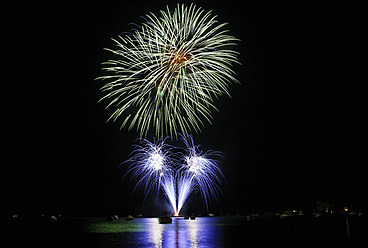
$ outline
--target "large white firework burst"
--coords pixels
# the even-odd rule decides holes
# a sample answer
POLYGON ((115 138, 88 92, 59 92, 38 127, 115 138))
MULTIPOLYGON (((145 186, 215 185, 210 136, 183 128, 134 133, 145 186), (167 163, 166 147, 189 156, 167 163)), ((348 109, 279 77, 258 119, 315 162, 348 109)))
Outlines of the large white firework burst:
POLYGON ((224 29, 226 23, 219 23, 211 13, 192 5, 188 7, 178 4, 173 13, 167 6, 167 11, 161 11, 159 17, 151 13, 144 18, 145 22, 137 29, 117 39, 113 39, 117 46, 116 50, 105 48, 114 54, 114 58, 103 63, 106 75, 99 77, 105 83, 101 89, 104 94, 101 100, 105 99, 109 101, 107 108, 114 107, 114 111, 109 119, 117 120, 120 116, 124 118, 122 122, 122 127, 126 126, 130 129, 136 128, 141 137, 145 137, 149 129, 154 127, 157 138, 168 134, 175 137, 177 132, 186 133, 192 131, 199 132, 205 121, 211 123, 212 115, 211 110, 216 108, 213 101, 223 94, 229 95, 228 86, 229 82, 237 82, 234 71, 230 68, 233 63, 237 63, 237 52, 230 49, 235 45, 238 39, 228 34, 228 30, 224 29))

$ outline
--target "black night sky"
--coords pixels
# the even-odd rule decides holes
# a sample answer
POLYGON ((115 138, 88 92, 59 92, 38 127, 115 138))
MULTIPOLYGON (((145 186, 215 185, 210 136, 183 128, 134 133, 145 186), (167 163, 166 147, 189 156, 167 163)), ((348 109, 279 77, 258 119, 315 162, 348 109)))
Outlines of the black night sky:
MULTIPOLYGON (((219 202, 211 202, 210 211, 226 213, 268 211, 297 207, 304 208, 313 207, 317 199, 367 209, 367 177, 363 167, 363 117, 367 111, 363 108, 362 80, 357 80, 353 58, 356 54, 353 6, 294 1, 289 3, 253 1, 223 1, 197 1, 197 5, 214 12, 220 22, 227 22, 232 35, 241 40, 236 48, 241 64, 233 66, 241 85, 233 84, 229 87, 232 98, 224 96, 215 103, 220 113, 214 112, 212 125, 207 123, 200 134, 194 134, 194 139, 204 150, 211 149, 223 152, 222 169, 226 179, 222 187, 223 194, 219 202)), ((99 64, 112 56, 102 48, 115 46, 111 39, 130 29, 129 23, 142 23, 141 17, 150 11, 156 14, 168 4, 172 10, 177 4, 172 1, 119 1, 114 3, 102 2, 85 5, 52 6, 46 15, 29 14, 17 28, 17 54, 11 67, 18 65, 30 69, 16 70, 14 75, 17 92, 11 96, 16 98, 12 105, 22 102, 22 107, 11 112, 10 118, 16 125, 11 124, 14 135, 9 140, 11 164, 3 165, 11 170, 2 176, 11 180, 2 188, 7 192, 9 211, 34 211, 60 213, 68 215, 95 215, 151 213, 156 203, 153 196, 148 198, 142 208, 143 192, 132 193, 133 185, 128 178, 121 180, 125 172, 125 167, 117 168, 127 158, 138 135, 135 131, 119 130, 119 123, 105 123, 109 115, 104 103, 99 103, 101 82, 93 80, 102 74, 99 64), (19 84, 24 85, 19 94, 19 84)), ((202 208, 202 202, 194 197, 189 203, 192 208, 202 208)), ((159 197, 158 204, 166 201, 159 197)))

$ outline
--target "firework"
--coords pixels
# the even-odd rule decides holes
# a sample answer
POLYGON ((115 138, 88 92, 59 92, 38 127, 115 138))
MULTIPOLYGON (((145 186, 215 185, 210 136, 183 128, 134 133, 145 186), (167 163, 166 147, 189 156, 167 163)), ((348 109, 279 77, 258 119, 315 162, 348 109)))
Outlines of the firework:
POLYGON ((218 162, 211 157, 220 156, 219 152, 209 151, 205 153, 199 150, 199 146, 195 146, 192 136, 189 136, 187 141, 182 135, 182 139, 186 146, 184 155, 175 154, 171 152, 173 147, 166 144, 165 139, 162 141, 156 141, 152 143, 144 139, 139 145, 135 145, 134 150, 126 162, 130 165, 127 173, 131 173, 131 178, 138 181, 134 189, 143 188, 146 196, 152 189, 156 189, 158 193, 161 189, 162 190, 172 206, 174 215, 178 215, 183 205, 188 197, 194 190, 199 190, 208 209, 208 201, 211 197, 216 198, 218 197, 220 178, 224 176, 218 166, 218 162))
MULTIPOLYGON (((131 178, 138 181, 134 189, 143 188, 146 196, 147 196, 151 189, 155 187, 159 190, 161 186, 166 184, 168 182, 172 182, 171 178, 174 174, 174 169, 171 165, 170 158, 170 146, 165 143, 165 139, 162 141, 159 140, 152 143, 147 140, 142 139, 140 144, 134 146, 134 151, 130 154, 130 158, 124 162, 129 164, 129 167, 127 173, 131 173, 131 178)), ((170 185, 164 187, 166 192, 169 199, 174 199, 175 203, 175 190, 170 190, 170 185)))
POLYGON ((179 211, 192 191, 196 189, 200 192, 208 210, 208 200, 211 198, 217 199, 218 195, 220 191, 219 184, 224 177, 218 165, 218 161, 213 158, 217 156, 221 157, 221 153, 210 150, 206 152, 200 151, 199 146, 195 146, 192 136, 185 137, 181 136, 186 146, 186 153, 182 159, 181 167, 179 171, 178 190, 178 211, 179 211))
POLYGON ((184 133, 191 131, 199 132, 205 121, 211 122, 212 117, 211 110, 216 108, 213 101, 223 94, 229 95, 228 86, 229 82, 237 82, 234 71, 230 68, 233 63, 237 63, 237 52, 230 49, 239 40, 229 34, 225 28, 226 23, 220 24, 212 14, 192 4, 188 7, 178 5, 172 13, 167 6, 167 11, 161 11, 159 17, 151 13, 144 18, 145 22, 137 29, 125 35, 112 40, 117 44, 116 50, 110 49, 105 49, 114 54, 114 58, 103 63, 103 69, 107 74, 98 78, 105 82, 101 89, 104 95, 101 99, 109 102, 106 108, 113 107, 114 111, 109 119, 114 121, 122 117, 122 127, 128 126, 128 129, 136 128, 141 137, 145 137, 150 128, 154 128, 156 137, 161 137, 167 135, 176 136, 177 131, 184 133))

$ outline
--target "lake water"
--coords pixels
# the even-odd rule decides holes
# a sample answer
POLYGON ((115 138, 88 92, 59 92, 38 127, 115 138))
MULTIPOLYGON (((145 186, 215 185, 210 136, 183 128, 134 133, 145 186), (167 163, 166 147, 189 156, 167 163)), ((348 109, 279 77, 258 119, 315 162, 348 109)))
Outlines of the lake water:
POLYGON ((3 230, 10 231, 10 235, 4 234, 4 238, 10 238, 3 243, 10 244, 14 247, 85 247, 89 248, 158 247, 168 247, 172 248, 181 247, 265 247, 270 248, 279 246, 283 248, 290 247, 359 247, 361 243, 366 243, 367 215, 361 216, 349 216, 349 239, 347 235, 346 215, 333 215, 316 218, 311 215, 306 215, 282 219, 278 216, 262 217, 250 220, 243 216, 231 217, 199 217, 195 220, 186 220, 182 217, 174 218, 172 224, 159 224, 158 218, 137 218, 132 221, 128 221, 123 218, 115 221, 109 222, 102 218, 62 218, 55 222, 40 220, 10 220, 6 222, 1 222, 3 230))
POLYGON ((99 244, 103 247, 224 247, 226 243, 229 243, 225 236, 227 228, 236 226, 240 224, 241 218, 224 218, 200 217, 195 220, 187 220, 181 217, 175 218, 174 216, 172 224, 159 224, 158 218, 138 218, 132 221, 120 220, 112 222, 99 221, 91 222, 85 226, 85 232, 89 233, 98 237, 99 244))

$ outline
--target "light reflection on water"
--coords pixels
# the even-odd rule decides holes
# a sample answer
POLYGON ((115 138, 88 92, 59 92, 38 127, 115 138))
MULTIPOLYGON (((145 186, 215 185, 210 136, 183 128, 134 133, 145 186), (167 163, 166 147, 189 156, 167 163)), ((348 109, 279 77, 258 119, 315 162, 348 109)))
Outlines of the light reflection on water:
POLYGON ((117 222, 111 224, 114 228, 112 232, 98 232, 96 228, 95 232, 98 236, 103 247, 157 247, 155 248, 168 247, 222 247, 224 243, 223 230, 221 229, 223 226, 223 221, 221 218, 211 217, 201 217, 194 220, 186 220, 182 217, 175 218, 174 216, 172 224, 159 224, 158 218, 138 218, 133 221, 120 220, 117 222))
POLYGON ((157 223, 150 223, 148 226, 149 231, 150 235, 149 237, 151 241, 155 246, 157 248, 163 247, 162 246, 162 239, 163 233, 165 226, 166 225, 157 225, 157 223))
POLYGON ((195 248, 202 244, 211 245, 208 243, 213 243, 213 245, 222 243, 222 236, 220 230, 220 228, 214 220, 214 218, 200 218, 196 220, 186 220, 182 218, 173 218, 173 224, 159 224, 157 219, 151 219, 151 222, 148 228, 149 230, 149 240, 157 247, 191 247, 195 248))
POLYGON ((192 248, 193 247, 198 247, 198 221, 189 221, 187 222, 188 228, 188 232, 189 240, 192 248))

